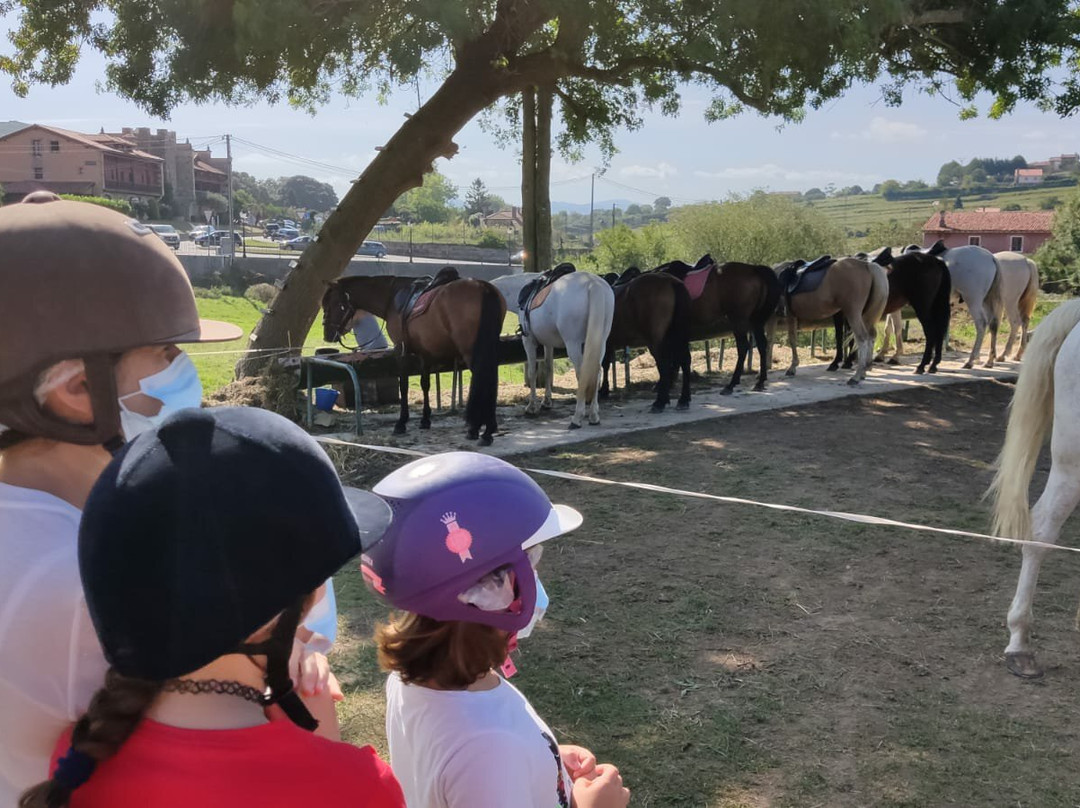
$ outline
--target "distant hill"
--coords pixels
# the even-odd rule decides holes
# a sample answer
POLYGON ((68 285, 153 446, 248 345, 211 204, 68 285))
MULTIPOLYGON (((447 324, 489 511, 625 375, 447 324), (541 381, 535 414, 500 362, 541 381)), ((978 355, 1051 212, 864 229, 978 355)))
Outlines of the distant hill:
MULTIPOLYGON (((556 201, 552 201, 551 206, 552 213, 570 212, 588 215, 590 208, 589 203, 575 203, 556 201)), ((623 199, 609 199, 605 200, 597 200, 593 208, 600 213, 605 210, 610 211, 613 204, 618 208, 624 210, 630 205, 635 204, 652 204, 623 199)))

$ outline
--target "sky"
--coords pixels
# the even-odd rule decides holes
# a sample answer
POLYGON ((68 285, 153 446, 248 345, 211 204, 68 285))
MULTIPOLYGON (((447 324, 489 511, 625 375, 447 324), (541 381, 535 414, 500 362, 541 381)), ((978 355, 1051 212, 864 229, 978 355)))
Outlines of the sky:
MULTIPOLYGON (((958 107, 944 98, 909 93, 901 107, 887 107, 875 87, 861 86, 820 110, 809 112, 802 123, 780 126, 780 121, 751 114, 709 125, 702 118, 708 97, 700 87, 685 88, 681 113, 675 119, 647 111, 642 129, 617 135, 619 152, 596 182, 596 200, 623 199, 647 203, 664 194, 677 204, 716 199, 753 190, 804 191, 812 187, 859 185, 868 188, 885 179, 934 181, 944 161, 1023 154, 1029 161, 1080 151, 1080 127, 1075 119, 1061 119, 1026 105, 1000 122, 982 118, 961 122, 958 107)), ((65 87, 35 87, 22 100, 0 79, 0 119, 49 124, 84 132, 117 131, 123 126, 169 128, 198 146, 211 145, 215 155, 224 154, 224 133, 232 134, 235 168, 260 178, 306 174, 333 185, 340 196, 417 103, 415 90, 399 93, 382 106, 372 98, 335 98, 313 116, 282 104, 245 107, 183 104, 177 107, 168 122, 152 118, 133 104, 98 88, 105 62, 95 54, 85 54, 73 81, 65 87)), ((520 168, 516 151, 497 147, 494 138, 473 121, 455 139, 461 148, 457 157, 436 164, 461 190, 477 177, 511 204, 519 201, 520 168)), ((600 168, 600 156, 594 149, 579 163, 569 164, 557 157, 552 161, 552 201, 589 203, 591 174, 600 168)), ((421 96, 427 98, 436 87, 421 84, 421 96)))

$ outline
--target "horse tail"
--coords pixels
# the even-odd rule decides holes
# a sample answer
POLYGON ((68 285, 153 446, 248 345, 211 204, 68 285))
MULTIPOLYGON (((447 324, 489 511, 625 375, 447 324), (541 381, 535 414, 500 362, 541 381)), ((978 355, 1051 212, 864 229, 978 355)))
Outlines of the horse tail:
POLYGON ((1000 324, 1000 320, 1004 306, 1004 301, 1001 288, 1002 273, 1000 263, 996 257, 991 253, 996 271, 991 285, 984 299, 984 308, 988 313, 989 325, 992 332, 997 330, 1000 324))
POLYGON ((498 390, 498 345, 505 313, 502 294, 489 283, 481 282, 482 295, 480 316, 472 351, 470 369, 472 376, 465 412, 465 420, 471 426, 479 427, 494 423, 498 390))
POLYGON ((752 320, 764 323, 775 314, 783 291, 782 285, 777 275, 769 267, 761 266, 758 269, 758 275, 762 283, 764 291, 758 307, 752 315, 752 320))
POLYGON ((607 345, 607 340, 611 329, 614 306, 614 295, 610 288, 596 284, 591 284, 587 293, 588 301, 585 334, 585 341, 581 369, 578 375, 577 399, 588 405, 596 398, 598 382, 607 345))
POLYGON ((1026 259, 1029 270, 1029 277, 1028 282, 1024 290, 1019 299, 1018 306, 1020 313, 1025 317, 1030 317, 1034 311, 1036 304, 1039 285, 1039 276, 1037 264, 1032 259, 1026 259))
POLYGON ((1060 305, 1043 320, 1033 334, 1026 352, 1009 410, 1008 424, 1003 447, 994 465, 995 474, 987 495, 992 497, 993 505, 992 529, 997 536, 1030 540, 1032 532, 1028 498, 1028 490, 1040 450, 1050 431, 1053 420, 1054 367, 1060 347, 1070 333, 1080 322, 1080 299, 1060 305))
POLYGON ((871 289, 863 309, 863 322, 869 335, 871 342, 875 339, 877 334, 876 327, 877 322, 881 319, 888 301, 889 287, 888 276, 884 268, 879 265, 869 262, 865 262, 871 275, 872 280, 871 289))
POLYGON ((951 275, 944 263, 940 262, 942 270, 938 289, 931 303, 931 321, 940 329, 939 338, 943 339, 948 332, 951 315, 951 275))

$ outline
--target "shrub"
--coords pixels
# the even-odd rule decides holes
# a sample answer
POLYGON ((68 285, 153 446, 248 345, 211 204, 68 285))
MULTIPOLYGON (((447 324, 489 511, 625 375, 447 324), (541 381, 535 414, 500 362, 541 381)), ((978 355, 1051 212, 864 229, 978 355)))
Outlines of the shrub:
POLYGON ((84 196, 68 194, 60 194, 61 198, 76 201, 99 205, 105 207, 110 208, 126 215, 133 215, 132 205, 127 201, 94 196, 84 196))
POLYGON ((244 293, 245 298, 264 305, 268 305, 276 295, 278 290, 273 284, 267 283, 258 283, 249 287, 244 293))
POLYGON ((492 230, 486 230, 477 242, 478 247, 491 248, 505 248, 507 243, 505 235, 492 230))

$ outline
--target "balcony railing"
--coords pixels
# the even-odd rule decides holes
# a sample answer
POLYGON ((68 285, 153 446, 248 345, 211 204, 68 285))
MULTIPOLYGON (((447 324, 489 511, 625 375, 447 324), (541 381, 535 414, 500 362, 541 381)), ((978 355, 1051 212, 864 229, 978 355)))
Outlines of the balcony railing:
POLYGON ((163 194, 163 190, 160 184, 145 184, 105 180, 104 190, 113 193, 124 193, 145 196, 161 197, 163 194))

